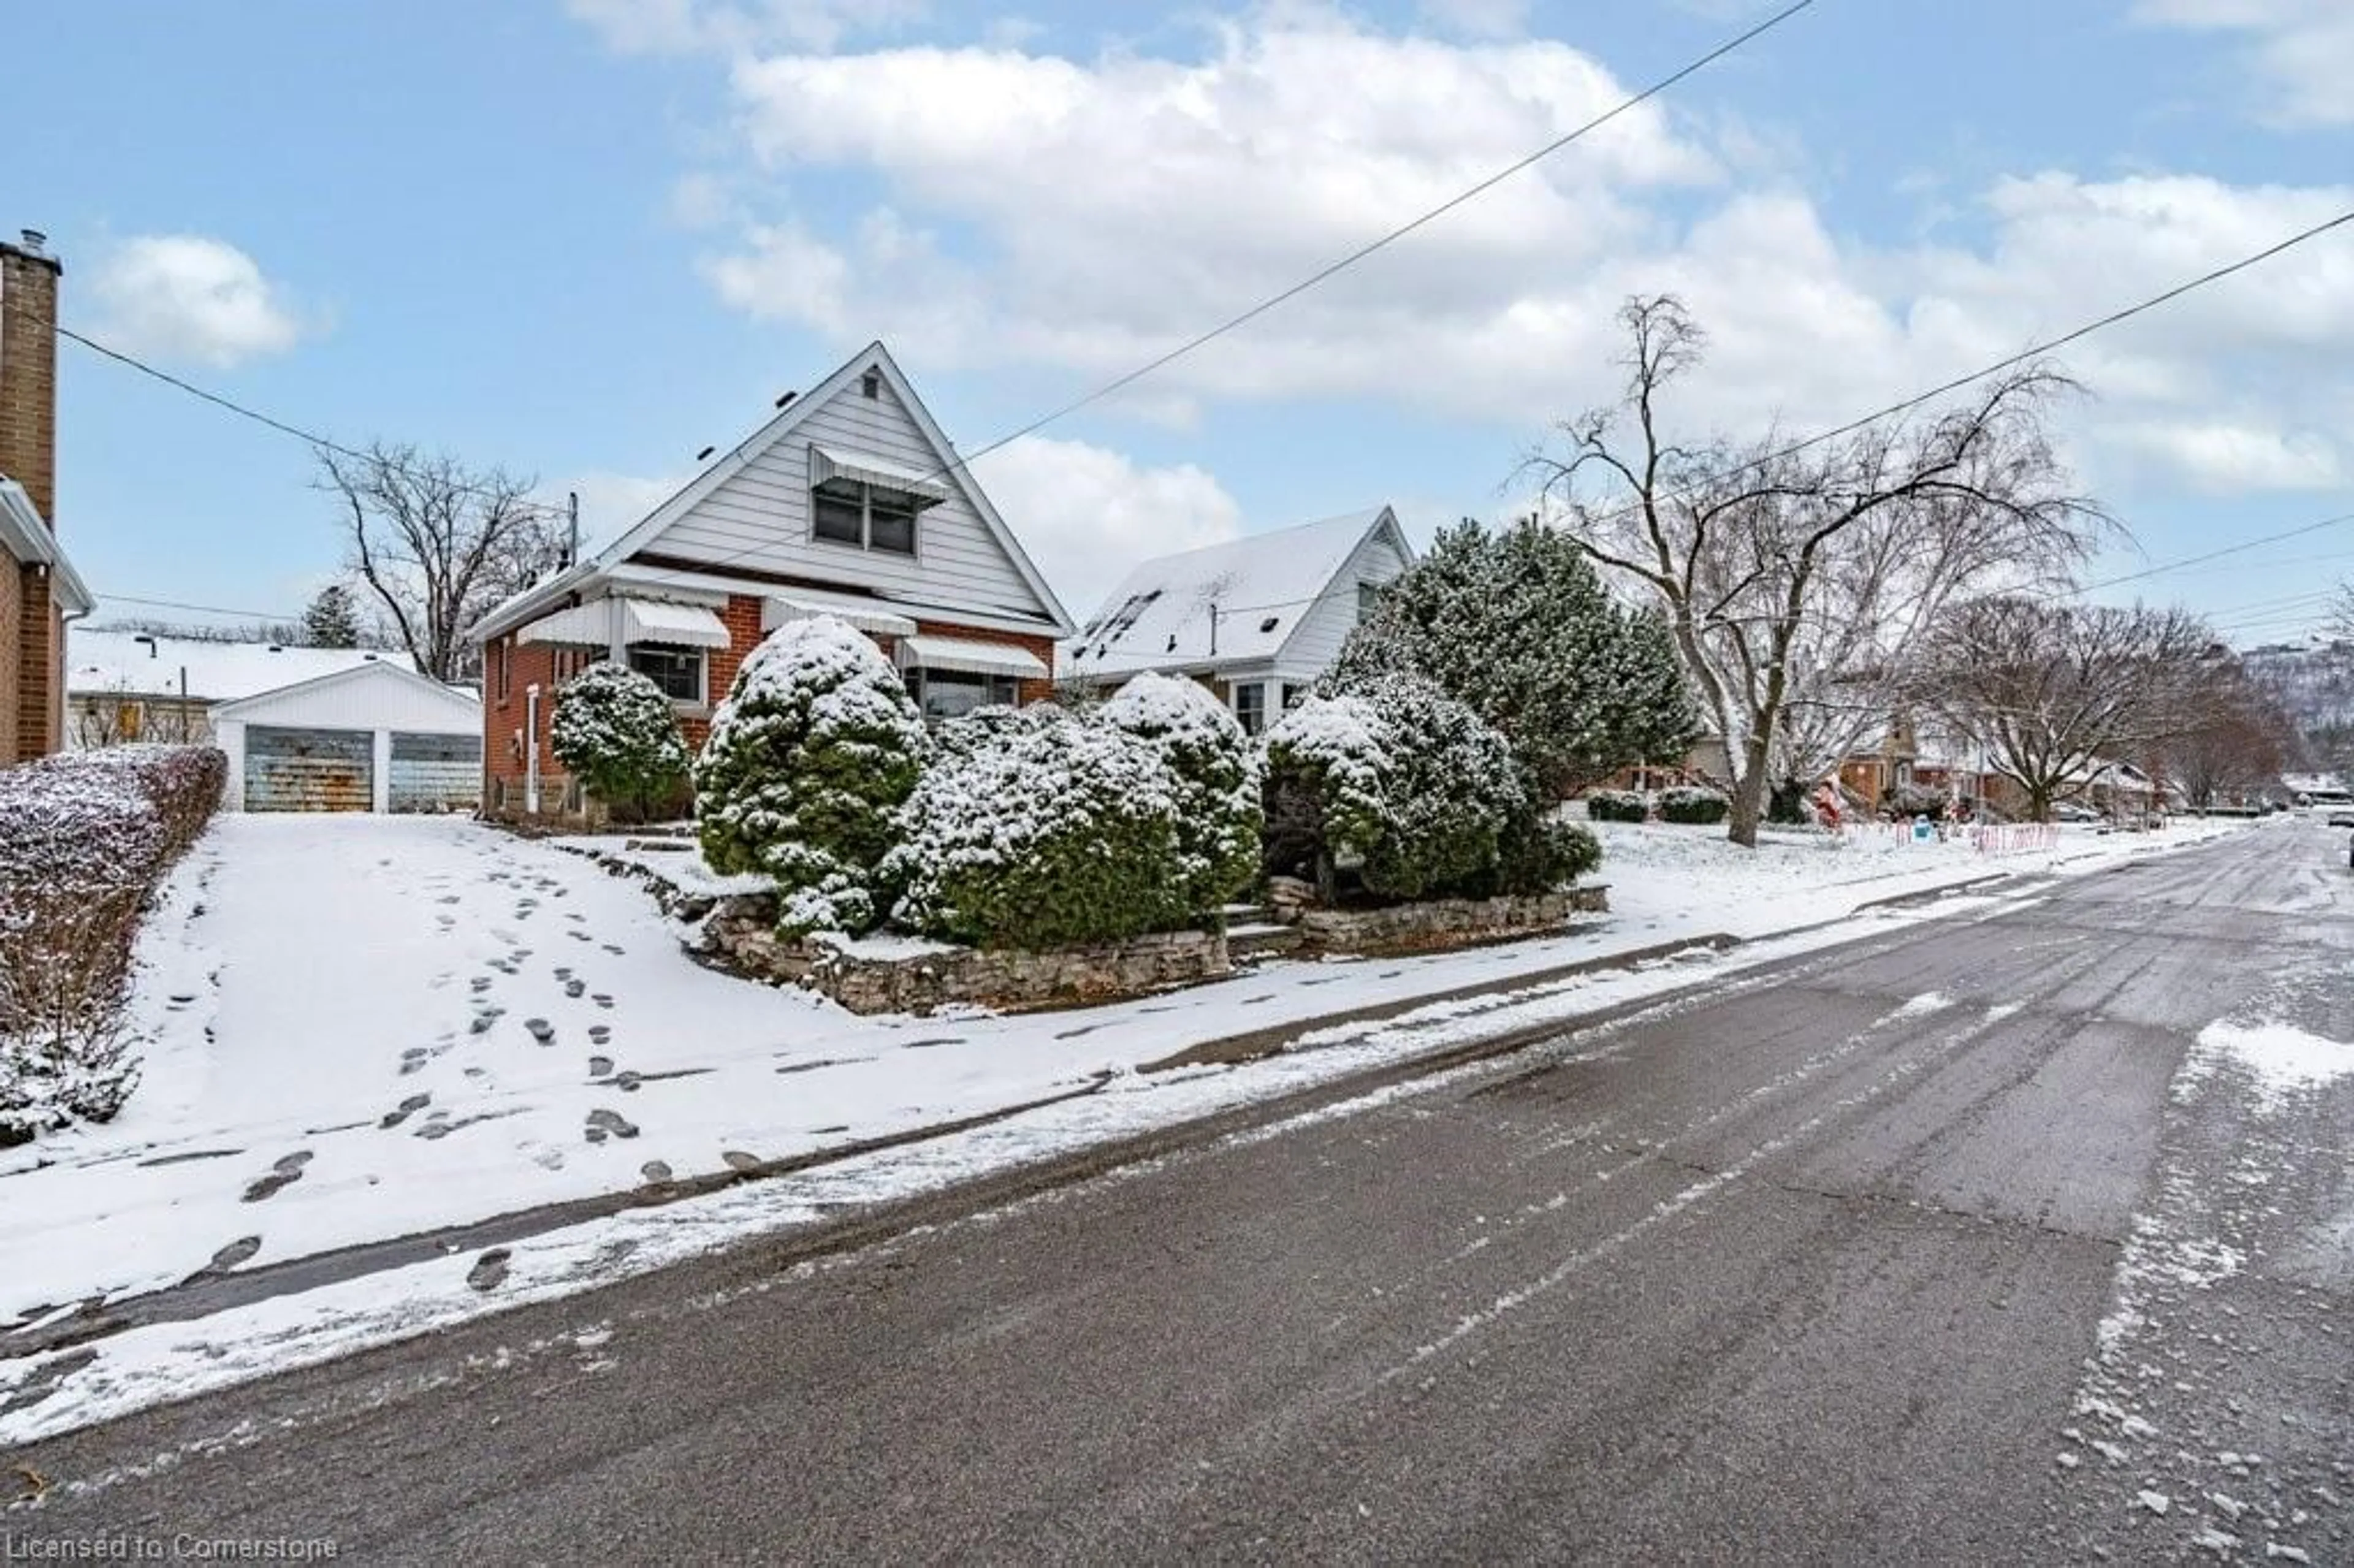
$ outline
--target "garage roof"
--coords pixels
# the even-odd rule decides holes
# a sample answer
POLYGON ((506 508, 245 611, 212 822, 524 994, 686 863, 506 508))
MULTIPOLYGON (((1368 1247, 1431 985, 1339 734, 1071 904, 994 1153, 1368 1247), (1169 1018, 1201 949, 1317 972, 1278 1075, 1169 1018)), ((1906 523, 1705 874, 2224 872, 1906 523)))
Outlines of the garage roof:
POLYGON ((480 731, 481 700, 470 692, 447 686, 393 663, 378 662, 332 673, 218 706, 214 712, 216 721, 306 727, 459 734, 480 731))

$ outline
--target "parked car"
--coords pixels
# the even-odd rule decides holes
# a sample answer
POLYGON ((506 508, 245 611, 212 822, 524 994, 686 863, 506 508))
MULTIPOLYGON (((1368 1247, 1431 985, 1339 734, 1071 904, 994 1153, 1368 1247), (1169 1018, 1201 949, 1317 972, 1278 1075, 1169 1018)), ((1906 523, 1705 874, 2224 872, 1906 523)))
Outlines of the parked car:
POLYGON ((2100 813, 2091 809, 2072 802, 2055 805, 2052 809, 2053 819, 2058 821, 2082 823, 2101 821, 2100 813))
POLYGON ((2354 809, 2342 809, 2331 811, 2327 819, 2327 826, 2334 828, 2354 828, 2354 809))

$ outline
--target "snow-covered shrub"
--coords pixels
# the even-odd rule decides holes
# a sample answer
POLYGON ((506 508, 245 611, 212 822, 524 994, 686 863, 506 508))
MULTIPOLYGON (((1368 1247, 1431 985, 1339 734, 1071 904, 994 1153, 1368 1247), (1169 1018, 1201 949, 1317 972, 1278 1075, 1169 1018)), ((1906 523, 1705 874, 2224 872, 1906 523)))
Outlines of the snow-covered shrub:
POLYGON ((1500 891, 1503 837, 1512 823, 1533 809, 1518 760, 1501 734, 1432 683, 1414 676, 1383 675, 1363 680, 1339 695, 1313 697, 1284 715, 1269 733, 1267 747, 1270 870, 1288 874, 1352 868, 1367 892, 1384 898, 1408 899, 1500 891))
POLYGON ((1895 786, 1882 796, 1881 808, 1887 814, 1901 821, 1925 816, 1933 821, 1944 820, 1950 800, 1945 791, 1908 783, 1895 786))
POLYGON ((897 840, 896 813, 915 786, 929 745, 920 716, 899 675, 873 641, 837 619, 821 617, 790 622, 771 634, 746 659, 694 765, 700 840, 707 863, 721 874, 757 873, 772 877, 781 893, 779 931, 793 937, 822 929, 860 932, 874 927, 890 898, 877 880, 877 868, 897 840))
POLYGON ((930 935, 991 946, 1034 949, 1109 940, 1184 926, 1194 911, 1178 821, 1184 789, 1158 747, 1109 726, 1043 705, 1014 720, 984 720, 942 748, 900 813, 907 837, 886 871, 906 890, 894 914, 898 922, 930 935))
POLYGON ((1361 866, 1385 831, 1390 765, 1387 748, 1391 738, 1384 717, 1365 698, 1351 695, 1314 695, 1285 713, 1263 738, 1264 865, 1273 874, 1317 880, 1333 866, 1361 866))
POLYGON ((1730 810, 1730 800, 1722 791, 1700 786, 1678 786, 1661 791, 1658 801, 1660 816, 1667 822, 1684 824, 1712 825, 1723 821, 1730 810))
POLYGON ((1630 822, 1642 822, 1648 819, 1649 805, 1649 798, 1638 790, 1596 789, 1587 792, 1584 798, 1589 819, 1595 821, 1630 822))
POLYGON ((78 1120, 104 1120, 115 1114, 136 1084, 136 1066, 121 1012, 137 919, 156 881, 196 837, 218 804, 227 772, 225 756, 213 748, 145 746, 52 757, 0 773, 0 1146, 78 1120))
POLYGON ((1258 874, 1263 820, 1258 758, 1255 747, 1225 705, 1197 682, 1146 672, 1127 683, 1096 713, 1096 718, 1156 747, 1179 782, 1178 848, 1187 863, 1187 897, 1195 912, 1216 910, 1251 885, 1258 874))
POLYGON ((560 687, 551 722, 551 747, 567 770, 609 807, 627 806, 642 821, 673 800, 685 781, 690 762, 686 744, 671 702, 652 679, 616 662, 592 663, 560 687))
POLYGON ((1533 894, 1553 891, 1598 868, 1604 854, 1598 836, 1584 823, 1564 821, 1532 810, 1516 813, 1507 822, 1500 840, 1498 863, 1491 892, 1533 894))

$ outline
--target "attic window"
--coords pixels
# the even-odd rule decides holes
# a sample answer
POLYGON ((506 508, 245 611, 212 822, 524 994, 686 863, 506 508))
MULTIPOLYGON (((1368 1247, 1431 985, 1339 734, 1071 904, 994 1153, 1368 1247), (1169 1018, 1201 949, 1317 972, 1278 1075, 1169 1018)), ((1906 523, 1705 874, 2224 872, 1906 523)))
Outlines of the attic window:
POLYGON ((868 369, 862 378, 861 388, 863 396, 869 399, 879 399, 881 378, 878 370, 868 369))
POLYGON ((1274 616, 1268 616, 1262 620, 1258 630, 1262 634, 1273 632, 1278 624, 1279 617, 1274 616))

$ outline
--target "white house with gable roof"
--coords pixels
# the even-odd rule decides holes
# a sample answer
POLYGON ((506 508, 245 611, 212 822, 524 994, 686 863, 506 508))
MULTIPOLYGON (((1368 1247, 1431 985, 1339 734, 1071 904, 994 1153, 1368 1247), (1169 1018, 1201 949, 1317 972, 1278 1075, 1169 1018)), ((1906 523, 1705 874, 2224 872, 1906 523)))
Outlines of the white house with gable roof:
POLYGON ((1062 652, 1060 662, 1070 677, 1110 690, 1145 670, 1192 676, 1213 688, 1251 734, 1300 698, 1331 665, 1351 630, 1368 613, 1379 589, 1401 575, 1416 557, 1392 509, 1386 505, 1149 560, 1133 569, 1062 652))

